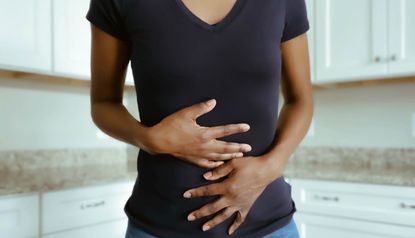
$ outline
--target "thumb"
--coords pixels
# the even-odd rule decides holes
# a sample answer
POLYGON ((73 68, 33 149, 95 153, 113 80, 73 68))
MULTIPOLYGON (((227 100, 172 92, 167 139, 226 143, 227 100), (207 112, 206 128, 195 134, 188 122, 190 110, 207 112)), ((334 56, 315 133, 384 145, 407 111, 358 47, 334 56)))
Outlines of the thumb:
POLYGON ((216 104, 216 100, 214 99, 210 99, 210 100, 198 103, 191 106, 186 109, 189 110, 189 115, 193 118, 191 119, 195 119, 195 120, 202 115, 210 111, 214 108, 216 104))

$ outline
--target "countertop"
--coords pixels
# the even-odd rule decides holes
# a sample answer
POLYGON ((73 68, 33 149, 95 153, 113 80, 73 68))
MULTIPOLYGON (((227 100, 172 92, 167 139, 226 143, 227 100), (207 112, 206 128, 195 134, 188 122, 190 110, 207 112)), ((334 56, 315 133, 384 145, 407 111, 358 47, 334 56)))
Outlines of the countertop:
MULTIPOLYGON (((50 151, 0 152, 0 195, 5 195, 35 192, 43 192, 123 181, 133 181, 137 179, 136 161, 137 151, 126 151, 114 149, 98 149, 94 150, 73 151, 69 150, 59 151, 50 151)), ((350 182, 405 186, 415 186, 415 149, 405 148, 386 148, 381 149, 318 147, 302 147, 297 149, 290 159, 284 171, 284 177, 289 178, 314 179, 350 182)))

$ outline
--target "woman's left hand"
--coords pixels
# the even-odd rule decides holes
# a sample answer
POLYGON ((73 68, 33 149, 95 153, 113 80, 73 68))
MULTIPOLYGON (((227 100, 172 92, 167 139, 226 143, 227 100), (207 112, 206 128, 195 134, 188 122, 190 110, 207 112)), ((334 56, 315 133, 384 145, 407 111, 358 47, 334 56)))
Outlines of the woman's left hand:
POLYGON ((244 221, 252 205, 264 190, 269 183, 282 175, 282 170, 275 167, 277 163, 269 164, 273 161, 262 156, 246 156, 232 159, 220 166, 212 170, 205 173, 204 177, 209 180, 213 180, 221 178, 228 175, 226 179, 221 182, 207 185, 187 190, 182 196, 189 198, 217 195, 223 195, 213 202, 207 204, 189 214, 188 219, 190 221, 222 211, 210 220, 204 224, 202 228, 204 231, 212 228, 229 217, 235 212, 237 212, 236 218, 231 226, 229 227, 228 234, 232 234, 244 221), (189 193, 190 197, 185 196, 189 193), (211 173, 210 177, 207 176, 211 173))

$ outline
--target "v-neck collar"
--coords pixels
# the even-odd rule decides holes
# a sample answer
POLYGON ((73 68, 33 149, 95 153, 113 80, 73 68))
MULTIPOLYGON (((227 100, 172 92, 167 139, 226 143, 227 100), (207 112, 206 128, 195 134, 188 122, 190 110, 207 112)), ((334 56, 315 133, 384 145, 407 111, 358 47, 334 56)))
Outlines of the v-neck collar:
POLYGON ((218 22, 213 24, 212 25, 206 22, 193 13, 182 1, 183 0, 173 0, 176 2, 182 13, 187 16, 188 19, 197 25, 207 30, 214 31, 216 31, 222 29, 233 21, 238 14, 242 8, 243 5, 246 0, 237 0, 229 11, 227 15, 218 22))

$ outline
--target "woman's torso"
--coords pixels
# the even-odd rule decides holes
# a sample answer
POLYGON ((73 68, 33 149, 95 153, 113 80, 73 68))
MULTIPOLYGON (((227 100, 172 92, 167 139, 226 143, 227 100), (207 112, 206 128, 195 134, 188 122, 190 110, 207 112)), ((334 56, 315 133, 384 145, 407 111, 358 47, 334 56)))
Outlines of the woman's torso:
MULTIPOLYGON (((284 26, 285 0, 238 0, 227 16, 214 27, 202 22, 180 5, 180 0, 122 0, 124 5, 126 29, 129 33, 132 44, 131 61, 136 88, 141 123, 150 126, 154 125, 171 113, 196 103, 215 98, 217 103, 213 110, 198 118, 197 122, 203 126, 213 126, 244 122, 250 124, 250 131, 243 133, 217 138, 226 141, 248 143, 253 147, 245 156, 255 156, 263 154, 269 150, 275 136, 279 97, 278 93, 281 73, 280 42, 284 26)), ((208 231, 202 231, 201 226, 213 216, 209 216, 193 221, 187 221, 187 215, 217 197, 208 197, 188 199, 181 196, 185 190, 215 182, 205 180, 201 175, 208 170, 186 162, 167 154, 151 155, 140 149, 137 162, 138 178, 132 194, 125 206, 125 211, 131 220, 150 233, 161 237, 200 238, 228 236, 227 229, 235 217, 233 216, 208 231)), ((253 205, 245 221, 232 236, 235 237, 259 237, 273 231, 287 223, 295 209, 291 196, 291 188, 281 176, 269 185, 253 205)))

